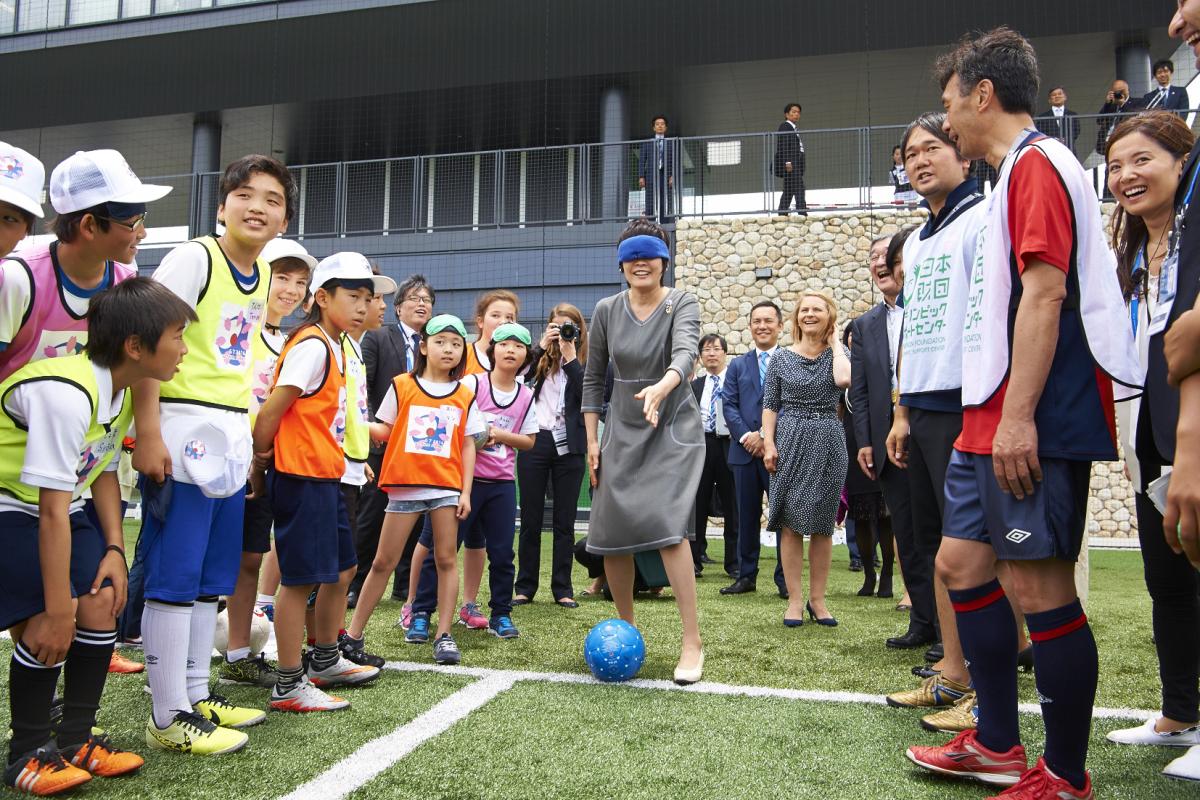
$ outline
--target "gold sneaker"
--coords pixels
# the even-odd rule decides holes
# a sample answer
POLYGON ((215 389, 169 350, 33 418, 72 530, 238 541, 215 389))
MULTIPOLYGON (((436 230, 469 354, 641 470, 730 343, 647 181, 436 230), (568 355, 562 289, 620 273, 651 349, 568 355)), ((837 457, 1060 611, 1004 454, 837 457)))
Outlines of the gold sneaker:
POLYGON ((976 693, 972 690, 966 694, 950 708, 927 715, 921 719, 921 727, 929 731, 957 733, 977 727, 976 693))
POLYGON ((972 691, 970 687, 951 680, 939 673, 926 679, 915 689, 898 692, 887 696, 886 701, 888 705, 893 707, 946 708, 952 706, 966 694, 972 691))

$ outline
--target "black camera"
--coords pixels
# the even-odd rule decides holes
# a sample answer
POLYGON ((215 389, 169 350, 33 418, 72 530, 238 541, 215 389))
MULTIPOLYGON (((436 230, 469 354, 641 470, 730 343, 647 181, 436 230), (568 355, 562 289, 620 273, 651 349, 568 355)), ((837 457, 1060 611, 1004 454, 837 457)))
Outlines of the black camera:
POLYGON ((1123 92, 1114 92, 1114 99, 1117 101, 1124 101, 1126 98, 1126 94, 1123 92))
POLYGON ((559 338, 563 341, 572 342, 577 340, 581 331, 578 326, 572 322, 564 322, 559 327, 559 338))

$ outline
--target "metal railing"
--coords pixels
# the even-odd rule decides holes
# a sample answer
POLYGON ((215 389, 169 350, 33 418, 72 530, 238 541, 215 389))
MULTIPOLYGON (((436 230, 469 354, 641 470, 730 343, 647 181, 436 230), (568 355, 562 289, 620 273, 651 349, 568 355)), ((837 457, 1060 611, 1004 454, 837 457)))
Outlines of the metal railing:
MULTIPOLYGON (((642 215, 661 219, 777 213, 783 180, 776 176, 777 133, 771 132, 667 139, 660 154, 653 140, 460 153, 290 166, 300 190, 300 203, 287 234, 299 237, 383 235, 622 222, 642 215)), ((801 131, 805 152, 805 194, 809 211, 869 209, 898 206, 889 178, 892 149, 903 135, 903 125, 801 131)), ((173 186, 177 189, 153 207, 153 226, 186 226, 191 234, 212 230, 217 203, 218 173, 196 173, 144 179, 173 186)), ((1078 116, 1079 132, 1072 143, 1082 163, 1090 169, 1099 195, 1105 194, 1103 158, 1094 152, 1104 120, 1093 116, 1078 116)), ((981 161, 975 169, 985 181, 993 174, 981 161)))
POLYGON ((75 26, 99 24, 149 17, 215 9, 230 6, 273 1, 269 0, 12 0, 0 4, 0 36, 41 31, 75 26))

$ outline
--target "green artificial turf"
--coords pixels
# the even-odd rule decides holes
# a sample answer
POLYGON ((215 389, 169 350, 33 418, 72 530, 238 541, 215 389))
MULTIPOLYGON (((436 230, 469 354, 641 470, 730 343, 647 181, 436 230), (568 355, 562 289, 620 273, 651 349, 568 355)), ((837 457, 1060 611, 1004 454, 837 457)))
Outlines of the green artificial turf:
MULTIPOLYGON (((660 691, 622 686, 554 684, 527 681, 518 683, 351 794, 357 798, 621 798, 655 800, 662 798, 982 798, 987 789, 925 775, 903 758, 904 746, 946 740, 917 728, 920 712, 878 706, 660 691)), ((236 755, 201 760, 147 750, 141 734, 150 705, 140 676, 111 676, 100 721, 117 743, 146 754, 148 763, 138 778, 93 781, 77 797, 276 797, 314 777, 362 744, 401 726, 472 680, 463 676, 388 671, 376 684, 344 693, 355 705, 348 713, 306 716, 271 714, 266 724, 250 731, 250 747, 236 755)), ((770 581, 774 550, 764 549, 759 593, 725 598, 716 591, 729 580, 711 564, 699 584, 701 623, 706 649, 706 680, 732 684, 880 694, 916 685, 908 668, 921 660, 919 651, 889 651, 882 641, 905 628, 905 614, 893 610, 896 600, 856 597, 861 575, 848 572, 845 547, 835 548, 828 604, 841 626, 786 629, 780 624, 784 606, 770 581)), ((1157 667, 1149 631, 1149 607, 1137 552, 1093 552, 1091 594, 1087 607, 1100 647, 1101 673, 1098 706, 1154 709, 1159 703, 1157 667)), ((505 642, 482 632, 454 628, 466 666, 584 674, 581 643, 591 624, 613 615, 612 605, 599 598, 582 598, 579 610, 559 609, 548 597, 549 536, 543 542, 543 586, 533 604, 515 609, 521 638, 505 642)), ((1104 732, 1133 723, 1107 719, 1094 724, 1089 764, 1103 798, 1160 798, 1194 796, 1195 789, 1157 776, 1163 765, 1182 750, 1116 747, 1103 741, 1104 732)), ((678 653, 679 621, 670 594, 637 600, 636 609, 649 653, 639 678, 669 678, 678 653)), ((393 625, 401 604, 385 600, 368 627, 368 648, 391 660, 431 662, 431 647, 406 645, 393 625)), ((1023 736, 1033 758, 1040 753, 1044 734, 1038 716, 1022 715, 1023 736)), ((223 687, 234 702, 264 707, 265 691, 246 687, 223 687)), ((1021 700, 1035 701, 1033 676, 1020 677, 1021 700)), ((578 568, 574 576, 577 597, 589 582, 578 568)), ((720 562, 721 542, 713 540, 708 551, 720 562)), ((7 671, 0 671, 0 691, 7 691, 7 671)), ((136 523, 127 526, 131 555, 136 523)), ((0 727, 7 724, 7 707, 0 708, 0 727)), ((11 647, 4 641, 0 654, 6 660, 11 647)))
MULTIPOLYGON (((907 744, 940 744, 950 737, 914 730, 917 713, 879 707, 665 692, 612 686, 579 686, 522 682, 420 749, 419 755, 394 766, 353 794, 352 798, 424 797, 433 800, 546 798, 654 800, 658 798, 721 798, 725 800, 760 798, 810 798, 814 800, 980 798, 991 793, 979 785, 933 777, 909 762, 902 753, 907 744)), ((1162 752, 1097 744, 1092 759, 1093 778, 1106 800, 1182 797, 1188 787, 1161 779, 1162 752)), ((1035 716, 1023 717, 1023 739, 1033 749, 1041 749, 1041 727, 1035 716)))

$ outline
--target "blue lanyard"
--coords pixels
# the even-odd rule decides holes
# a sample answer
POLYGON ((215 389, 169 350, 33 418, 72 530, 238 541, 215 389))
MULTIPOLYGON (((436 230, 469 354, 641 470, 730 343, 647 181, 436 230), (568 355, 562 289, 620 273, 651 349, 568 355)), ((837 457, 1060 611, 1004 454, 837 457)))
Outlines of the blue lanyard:
POLYGON ((1135 287, 1132 295, 1130 304, 1131 324, 1133 332, 1136 335, 1138 327, 1138 313, 1140 302, 1140 289, 1139 276, 1142 271, 1146 269, 1144 261, 1144 250, 1139 247, 1132 269, 1131 278, 1134 282, 1135 287))

